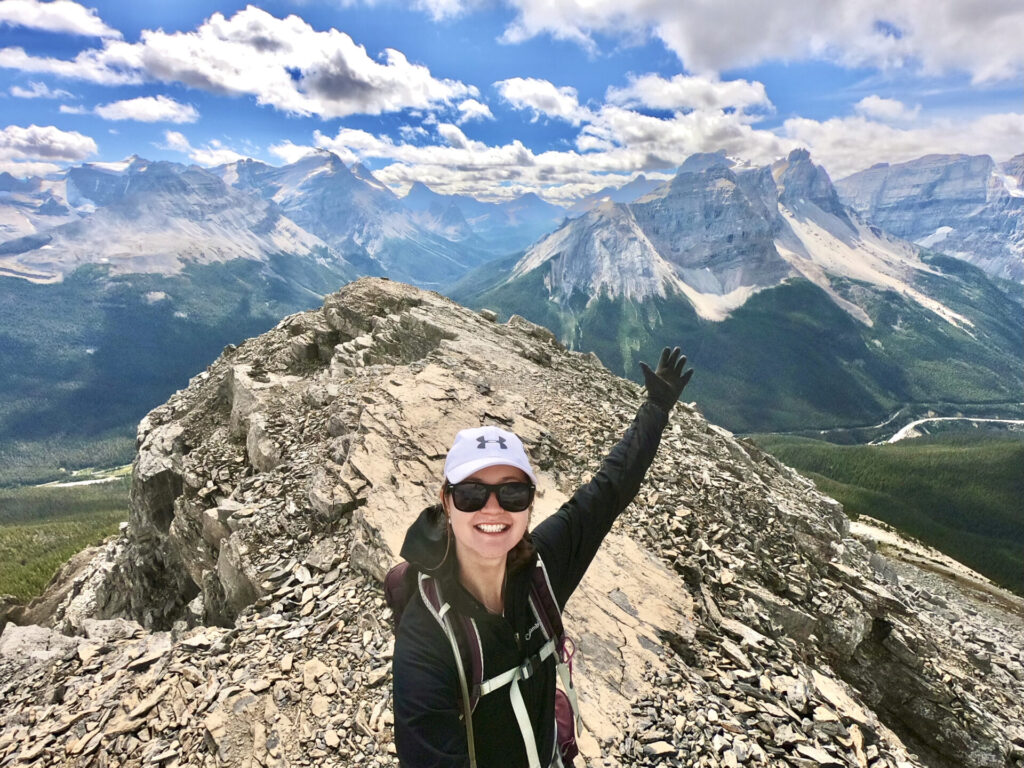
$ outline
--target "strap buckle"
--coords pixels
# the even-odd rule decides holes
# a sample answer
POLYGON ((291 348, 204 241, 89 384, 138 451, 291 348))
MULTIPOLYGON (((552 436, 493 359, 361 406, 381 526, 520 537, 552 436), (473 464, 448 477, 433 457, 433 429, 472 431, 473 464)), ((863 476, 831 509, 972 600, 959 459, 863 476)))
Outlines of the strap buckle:
POLYGON ((519 679, 526 680, 533 676, 537 669, 537 660, 536 656, 531 656, 519 666, 519 679))

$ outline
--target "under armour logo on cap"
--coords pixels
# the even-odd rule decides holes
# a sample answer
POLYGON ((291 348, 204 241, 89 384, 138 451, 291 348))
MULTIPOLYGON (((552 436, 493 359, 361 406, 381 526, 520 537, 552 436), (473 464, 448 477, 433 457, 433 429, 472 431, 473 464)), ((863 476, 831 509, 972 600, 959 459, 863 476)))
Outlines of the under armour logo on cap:
POLYGON ((449 483, 459 483, 479 470, 492 466, 510 466, 521 470, 536 484, 536 477, 520 438, 513 433, 495 426, 488 425, 459 431, 445 459, 445 476, 449 483))
POLYGON ((478 449, 486 449, 487 443, 497 443, 501 449, 506 450, 508 449, 505 438, 499 435, 496 440, 487 440, 485 436, 480 436, 477 438, 478 444, 478 449))

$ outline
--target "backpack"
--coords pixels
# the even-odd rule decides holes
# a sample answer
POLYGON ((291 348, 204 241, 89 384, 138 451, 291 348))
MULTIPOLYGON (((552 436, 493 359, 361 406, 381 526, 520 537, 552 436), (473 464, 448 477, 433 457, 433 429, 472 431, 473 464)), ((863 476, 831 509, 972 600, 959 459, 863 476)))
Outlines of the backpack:
POLYGON ((530 768, 542 768, 531 723, 518 684, 519 680, 529 678, 537 667, 554 653, 556 660, 556 670, 564 688, 556 688, 555 709, 555 753, 552 766, 569 766, 578 752, 574 734, 581 724, 577 697, 572 681, 572 657, 576 647, 567 637, 543 560, 538 556, 531 577, 529 603, 546 641, 541 649, 519 665, 486 680, 482 680, 483 662, 479 632, 473 620, 454 611, 444 598, 437 579, 413 569, 408 562, 402 562, 389 570, 384 581, 386 603, 392 610, 395 629, 400 624, 402 613, 411 596, 414 584, 428 609, 440 626, 452 647, 460 682, 460 699, 463 709, 471 768, 477 768, 471 715, 480 698, 507 686, 513 709, 523 737, 530 768))

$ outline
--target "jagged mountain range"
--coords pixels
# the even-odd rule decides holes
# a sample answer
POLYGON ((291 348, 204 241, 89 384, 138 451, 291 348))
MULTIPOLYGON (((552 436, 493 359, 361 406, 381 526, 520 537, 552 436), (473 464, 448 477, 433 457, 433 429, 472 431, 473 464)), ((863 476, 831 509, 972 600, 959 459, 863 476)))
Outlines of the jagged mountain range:
MULTIPOLYGON (((117 764, 122 766, 395 765, 390 667, 394 638, 380 583, 418 509, 435 501, 446 447, 459 427, 498 423, 520 435, 539 473, 534 524, 560 506, 625 430, 643 397, 637 385, 611 375, 590 356, 567 351, 549 331, 517 317, 504 324, 411 286, 366 277, 224 354, 140 423, 128 523, 118 535, 67 563, 41 599, 26 607, 0 606, 0 658, 0 764, 9 765, 117 764)), ((1024 760, 1024 604, 975 573, 870 521, 852 522, 810 482, 682 403, 676 406, 641 491, 613 528, 565 611, 584 723, 578 741, 587 765, 842 768, 1017 768, 1024 760)))
POLYGON ((1024 153, 1000 164, 988 156, 948 155, 931 155, 901 164, 881 164, 839 180, 835 186, 842 200, 866 219, 890 233, 965 260, 998 277, 1024 282, 1024 153))
MULTIPOLYGON (((82 264, 108 264, 114 274, 148 273, 175 274, 189 264, 202 265, 243 259, 265 262, 272 254, 320 261, 341 275, 380 274, 437 288, 494 255, 497 246, 473 232, 471 223, 454 233, 449 221, 425 217, 413 206, 408 207, 361 165, 350 169, 330 152, 314 152, 294 163, 278 168, 254 161, 242 161, 210 169, 132 157, 120 164, 83 164, 54 179, 0 180, 0 273, 42 281, 58 280, 82 264)), ((506 228, 517 226, 516 205, 525 211, 556 209, 536 199, 522 199, 497 207, 506 212, 506 228)), ((526 234, 531 240, 541 233, 535 224, 526 234)), ((548 211, 549 219, 543 226, 551 228, 559 221, 548 211)))
MULTIPOLYGON (((264 329, 284 314, 310 306, 329 290, 362 274, 377 274, 449 291, 466 302, 487 302, 550 325, 571 347, 594 350, 611 369, 632 375, 635 358, 662 343, 692 337, 692 351, 703 356, 709 413, 734 429, 774 429, 864 423, 903 403, 1019 402, 1020 315, 1014 287, 995 288, 978 272, 891 234, 845 204, 825 172, 801 152, 765 168, 743 167, 721 154, 694 155, 663 185, 640 176, 622 189, 603 190, 568 212, 531 196, 501 204, 436 193, 419 184, 399 199, 363 166, 348 167, 329 152, 316 152, 281 168, 247 160, 210 170, 136 158, 121 163, 81 165, 54 179, 0 179, 0 352, 3 356, 0 436, 10 438, 60 425, 110 427, 115 412, 123 428, 225 344, 264 329), (131 407, 116 393, 123 379, 138 382, 131 407), (96 404, 85 421, 68 418, 85 403, 96 404), (55 350, 59 373, 44 363, 55 350), (553 229, 528 247, 500 256, 553 229)), ((997 197, 1006 223, 1021 222, 1011 187, 1021 172, 1019 160, 1000 167, 1008 197, 997 197)), ((887 211, 901 209, 891 190, 923 188, 888 183, 887 211)), ((989 229, 989 240, 1016 232, 1008 225, 989 229)), ((926 206, 931 227, 942 204, 926 206)), ((936 188, 955 198, 953 180, 936 188)), ((978 213, 970 221, 995 221, 978 213)))
POLYGON ((566 218, 567 212, 564 208, 551 204, 530 193, 507 202, 486 202, 464 195, 442 195, 431 190, 424 184, 418 182, 413 184, 406 196, 402 200, 404 207, 417 213, 416 220, 436 231, 444 231, 449 238, 464 241, 472 237, 478 238, 494 253, 509 253, 521 250, 554 229, 566 218))
POLYGON ((315 305, 326 294, 363 273, 381 275, 438 288, 493 257, 503 237, 523 224, 530 239, 560 221, 565 212, 531 197, 488 207, 483 218, 473 209, 466 222, 455 208, 457 234, 448 219, 435 220, 391 192, 363 166, 349 168, 330 152, 316 152, 280 169, 250 160, 209 169, 132 157, 119 164, 84 164, 54 178, 20 180, 0 175, 0 423, 0 442, 85 439, 113 431, 125 434, 149 407, 180 386, 223 347, 269 328, 282 316, 315 305))
POLYGON ((337 265, 339 274, 355 274, 339 253, 329 251, 324 241, 293 223, 272 203, 226 186, 216 175, 199 167, 148 161, 134 157, 123 163, 105 166, 87 165, 71 168, 62 178, 36 182, 33 192, 9 195, 2 201, 5 230, 10 237, 0 244, 0 269, 9 274, 30 273, 43 283, 59 280, 84 264, 107 264, 113 274, 151 273, 176 274, 188 264, 224 263, 236 259, 264 261, 272 254, 287 254, 298 259, 323 258, 337 265))
POLYGON ((467 276, 450 294, 462 302, 521 314, 554 329, 571 347, 593 351, 619 374, 634 375, 636 359, 651 357, 660 345, 682 338, 703 363, 702 392, 710 416, 733 429, 755 431, 868 424, 907 404, 1021 402, 1024 389, 1019 363, 1024 351, 1019 330, 1024 322, 1020 302, 993 285, 982 271, 884 232, 844 205, 825 171, 801 149, 769 167, 740 166, 721 153, 689 157, 671 181, 631 204, 607 202, 564 225, 523 252, 467 276))

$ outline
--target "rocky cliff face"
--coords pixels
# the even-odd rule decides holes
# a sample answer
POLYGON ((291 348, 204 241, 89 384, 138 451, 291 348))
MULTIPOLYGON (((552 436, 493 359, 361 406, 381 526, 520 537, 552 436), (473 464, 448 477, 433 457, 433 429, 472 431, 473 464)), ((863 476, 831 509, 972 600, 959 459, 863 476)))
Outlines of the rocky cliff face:
POLYGON ((996 276, 1019 281, 1024 280, 1024 193, 1020 181, 1020 156, 999 167, 989 156, 931 155, 907 163, 877 166, 842 179, 835 184, 842 199, 857 212, 881 228, 898 236, 966 260, 996 276))
POLYGON ((626 205, 604 202, 580 218, 560 228, 530 249, 513 270, 513 276, 524 275, 544 264, 551 264, 545 285, 556 300, 567 303, 576 295, 597 296, 603 294, 639 299, 654 295, 664 296, 667 290, 683 290, 682 282, 676 277, 673 267, 659 255, 655 247, 640 227, 632 209, 626 205))
MULTIPOLYGON (((520 434, 541 474, 537 517, 550 513, 589 475, 629 422, 642 397, 635 385, 611 375, 593 358, 565 351, 548 331, 516 317, 502 325, 433 294, 386 281, 365 278, 328 297, 322 309, 288 317, 267 334, 231 349, 140 424, 129 521, 122 534, 67 571, 30 616, 42 625, 7 626, 0 638, 0 763, 42 765, 394 765, 389 677, 393 638, 379 583, 415 513, 436 498, 444 453, 459 427, 498 423, 520 434)), ((837 504, 795 473, 704 420, 692 406, 677 406, 641 494, 619 521, 567 610, 583 713, 582 751, 588 765, 845 766, 868 768, 1024 765, 1024 606, 931 552, 912 550, 889 532, 861 524, 853 530, 837 504)))
POLYGON ((781 226, 777 208, 777 194, 768 169, 733 169, 722 155, 697 155, 687 161, 672 181, 631 205, 636 219, 659 253, 674 266, 680 278, 699 293, 719 296, 739 289, 773 286, 791 274, 790 268, 775 249, 774 240, 781 226), (709 164, 699 162, 707 156, 720 161, 709 164))

